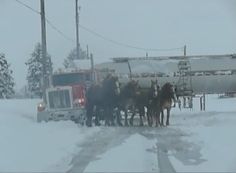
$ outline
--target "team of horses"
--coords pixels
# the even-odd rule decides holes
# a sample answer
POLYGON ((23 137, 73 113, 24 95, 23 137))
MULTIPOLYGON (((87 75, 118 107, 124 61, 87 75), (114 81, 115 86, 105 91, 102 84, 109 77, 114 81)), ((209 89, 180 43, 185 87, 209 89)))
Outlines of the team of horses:
POLYGON ((173 101, 176 101, 175 97, 174 86, 170 83, 166 83, 160 88, 157 80, 151 80, 151 84, 150 88, 145 89, 141 88, 138 81, 132 80, 125 84, 121 85, 117 77, 109 75, 99 84, 93 84, 87 89, 86 96, 87 101, 86 106, 86 125, 90 127, 94 124, 99 126, 104 119, 106 126, 112 126, 116 125, 123 126, 133 126, 134 117, 139 114, 139 125, 142 126, 144 125, 144 120, 146 117, 148 126, 168 126, 169 124, 170 111, 172 106, 173 101), (166 110, 167 114, 166 121, 164 125, 164 110, 166 110))

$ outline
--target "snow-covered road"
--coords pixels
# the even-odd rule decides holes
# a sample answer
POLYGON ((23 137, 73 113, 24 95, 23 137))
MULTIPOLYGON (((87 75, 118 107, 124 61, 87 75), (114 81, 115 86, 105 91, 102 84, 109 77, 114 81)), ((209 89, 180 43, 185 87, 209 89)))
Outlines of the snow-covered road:
POLYGON ((100 132, 96 134, 83 144, 80 146, 83 148, 73 160, 72 164, 74 165, 69 172, 108 172, 127 172, 150 172, 158 170, 157 156, 156 147, 156 138, 149 138, 148 134, 153 131, 149 128, 130 127, 102 127, 100 132))
POLYGON ((198 98, 194 100, 194 110, 181 110, 174 108, 172 111, 169 127, 160 128, 138 127, 95 127, 91 128, 79 127, 71 121, 63 122, 36 123, 36 107, 38 100, 0 100, 0 172, 96 172, 202 172, 236 172, 236 156, 235 152, 236 140, 236 111, 236 98, 224 99, 218 99, 216 95, 208 95, 206 98, 206 112, 199 112, 198 98))

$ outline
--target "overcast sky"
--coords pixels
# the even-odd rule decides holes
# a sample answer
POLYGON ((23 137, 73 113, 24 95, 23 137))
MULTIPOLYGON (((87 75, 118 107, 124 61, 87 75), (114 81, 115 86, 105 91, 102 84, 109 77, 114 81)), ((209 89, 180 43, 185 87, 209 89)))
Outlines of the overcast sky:
MULTIPOLYGON (((180 47, 187 44, 187 55, 208 54, 228 54, 236 52, 236 0, 78 0, 81 6, 80 23, 84 26, 110 39, 126 44, 138 47, 157 49, 162 49, 180 47)), ((33 50, 36 43, 41 41, 40 16, 16 2, 15 0, 0 0, 0 52, 5 54, 14 72, 14 77, 18 88, 22 87, 26 82, 26 74, 27 70, 25 63, 33 50)), ((93 52, 96 63, 107 61, 110 57, 125 56, 145 56, 146 51, 133 49, 116 45, 97 37, 81 28, 80 31, 80 40, 81 46, 85 49, 88 43, 91 52, 93 52)), ((46 12, 46 17, 66 35, 70 38, 75 39, 75 18, 74 10, 75 0, 45 0, 46 12)), ((75 42, 67 40, 47 25, 47 43, 48 51, 51 56, 55 68, 62 67, 63 60, 75 45, 75 42)), ((180 50, 163 52, 158 51, 152 52, 148 52, 150 56, 169 55, 181 55, 184 53, 180 50)), ((40 7, 39 0, 20 0, 33 8, 39 11, 40 7)))

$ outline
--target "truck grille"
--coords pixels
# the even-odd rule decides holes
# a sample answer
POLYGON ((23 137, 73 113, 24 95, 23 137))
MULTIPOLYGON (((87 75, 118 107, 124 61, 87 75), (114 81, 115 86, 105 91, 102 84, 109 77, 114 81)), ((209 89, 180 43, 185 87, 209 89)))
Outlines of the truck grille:
POLYGON ((49 105, 50 109, 58 109, 69 108, 71 107, 70 92, 69 90, 57 90, 53 91, 49 91, 48 93, 49 105))

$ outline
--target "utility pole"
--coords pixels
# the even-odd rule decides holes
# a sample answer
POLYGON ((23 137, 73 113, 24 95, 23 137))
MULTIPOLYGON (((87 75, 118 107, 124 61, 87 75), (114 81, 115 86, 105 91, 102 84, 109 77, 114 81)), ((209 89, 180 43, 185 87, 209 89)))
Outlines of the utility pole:
POLYGON ((186 45, 184 45, 184 55, 186 58, 186 45))
POLYGON ((87 58, 88 60, 89 58, 89 49, 88 45, 86 46, 87 50, 86 49, 87 55, 86 54, 87 58))
POLYGON ((79 35, 79 14, 80 6, 78 9, 78 0, 75 0, 76 8, 75 6, 76 10, 75 8, 76 14, 76 49, 77 59, 81 58, 80 57, 80 50, 79 35))
POLYGON ((94 62, 93 55, 91 52, 90 56, 91 68, 91 78, 93 83, 95 83, 96 82, 95 75, 94 62))
POLYGON ((129 61, 129 59, 127 62, 130 75, 130 80, 132 80, 132 72, 131 67, 129 61))
POLYGON ((43 78, 42 83, 43 83, 42 87, 43 93, 43 100, 46 104, 46 89, 48 85, 48 81, 46 69, 47 59, 47 54, 46 37, 46 28, 45 17, 45 13, 44 0, 40 0, 41 10, 41 38, 42 44, 41 42, 42 48, 42 59, 43 65, 42 63, 43 67, 43 76, 42 76, 43 78))

